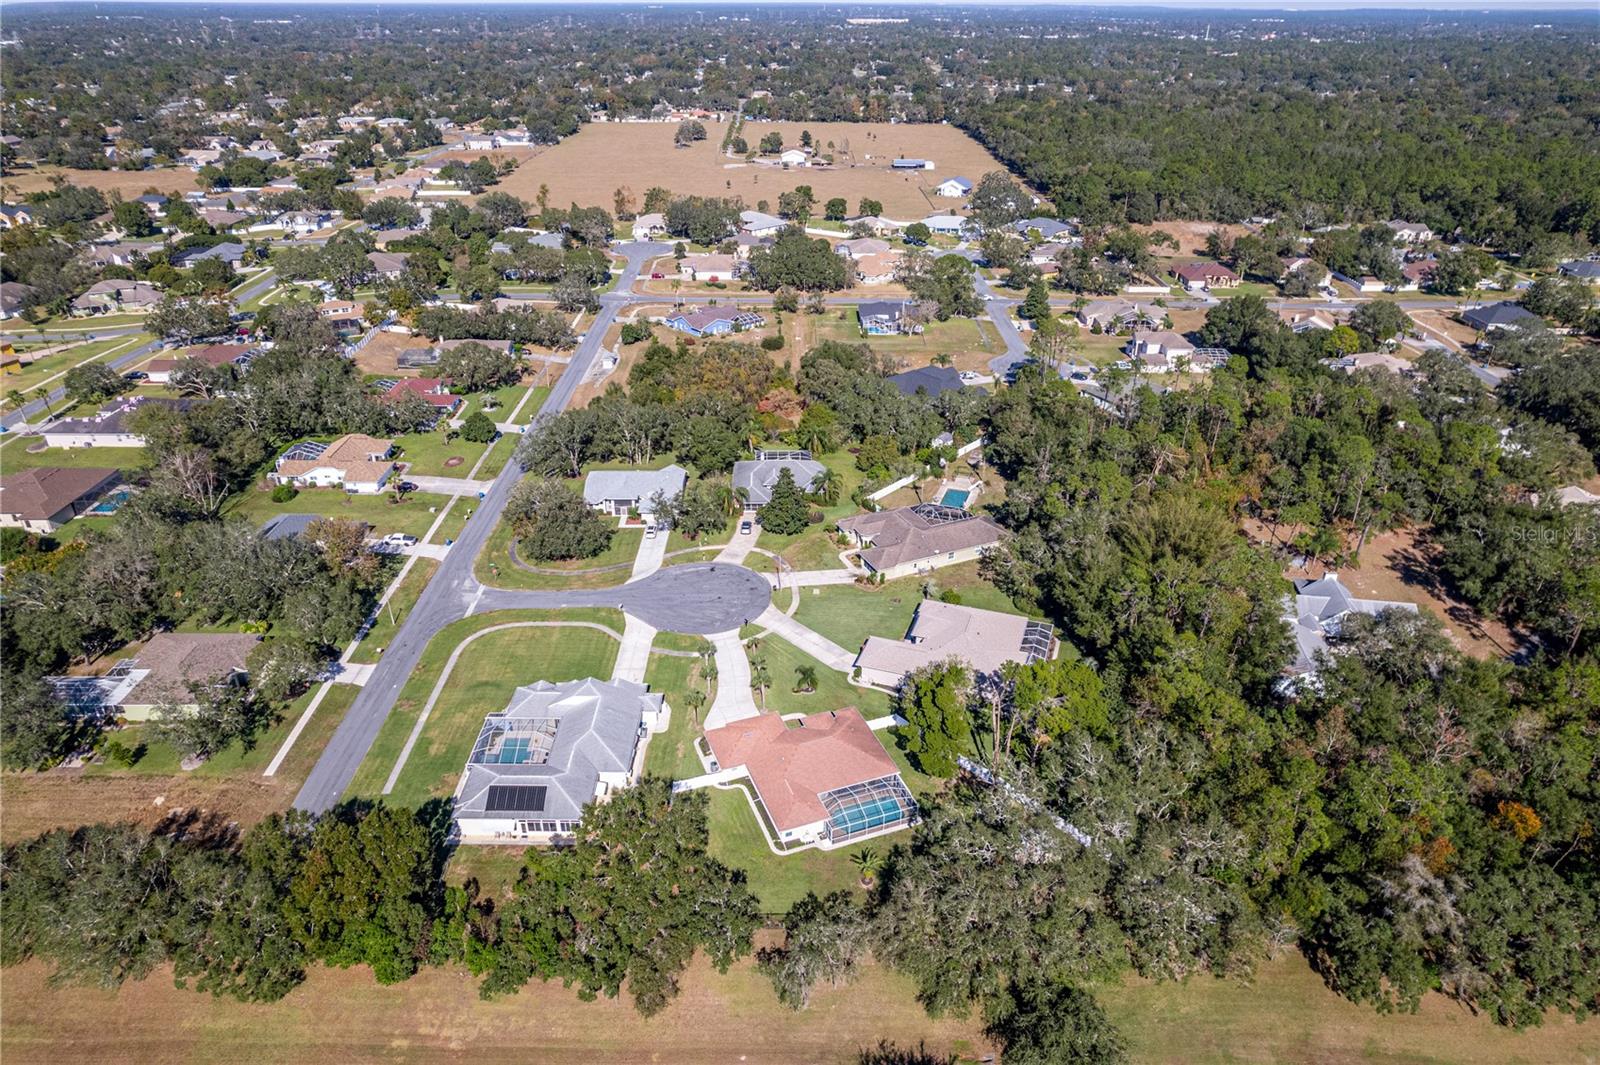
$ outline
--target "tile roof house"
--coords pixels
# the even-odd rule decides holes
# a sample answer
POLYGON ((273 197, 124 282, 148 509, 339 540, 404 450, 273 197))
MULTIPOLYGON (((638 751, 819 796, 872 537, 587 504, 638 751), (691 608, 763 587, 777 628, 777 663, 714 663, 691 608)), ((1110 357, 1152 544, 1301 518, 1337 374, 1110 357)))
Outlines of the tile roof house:
POLYGON ((670 328, 697 337, 728 334, 740 330, 758 327, 764 323, 764 317, 752 311, 740 311, 737 307, 704 307, 689 311, 679 311, 661 320, 670 328))
POLYGON ((687 280, 722 281, 733 279, 741 267, 741 261, 736 255, 711 254, 687 254, 679 263, 680 279, 687 280))
POLYGON ((789 850, 812 846, 827 849, 912 825, 918 815, 917 804, 876 735, 854 707, 806 715, 795 727, 775 714, 762 714, 707 731, 705 737, 719 771, 734 771, 748 778, 760 805, 778 837, 770 842, 789 850))
POLYGON ((1499 302, 1473 308, 1462 312, 1460 316, 1463 323, 1481 332, 1487 332, 1498 329, 1514 331, 1524 327, 1539 324, 1541 320, 1519 304, 1510 302, 1499 302))
POLYGON ((260 641, 260 636, 240 634, 156 633, 131 660, 120 662, 104 676, 47 677, 57 697, 77 714, 89 716, 114 716, 133 721, 152 720, 163 707, 179 713, 195 713, 199 708, 190 686, 240 683, 245 679, 248 656, 260 641))
POLYGON ((895 280, 896 271, 902 259, 901 255, 895 252, 861 254, 853 257, 852 261, 858 281, 864 285, 872 285, 887 284, 895 280))
POLYGON ((1152 305, 1123 299, 1092 300, 1076 313, 1079 321, 1087 329, 1098 325, 1102 332, 1117 332, 1134 327, 1154 329, 1164 317, 1164 312, 1152 305))
POLYGON ((151 384, 165 384, 170 382, 172 376, 186 361, 195 360, 212 367, 231 365, 241 366, 247 365, 256 348, 248 344, 210 344, 183 349, 171 356, 151 359, 143 368, 151 384))
POLYGON ((161 300, 162 292, 149 282, 111 279, 99 281, 72 301, 71 307, 74 314, 88 315, 112 313, 119 311, 145 311, 154 308, 161 300))
POLYGON ((557 684, 543 680, 516 689, 505 709, 487 715, 454 794, 454 823, 462 843, 520 840, 551 842, 570 837, 578 830, 584 807, 634 783, 642 741, 648 732, 665 728, 663 695, 650 693, 647 686, 635 681, 586 679, 557 684))
POLYGON ((1296 645, 1296 659, 1285 672, 1293 680, 1315 675, 1317 653, 1326 650, 1328 637, 1338 637, 1343 619, 1354 612, 1377 616, 1388 610, 1419 611, 1413 603, 1364 599, 1353 596, 1340 582, 1337 573, 1331 572, 1320 578, 1294 580, 1294 595, 1285 597, 1283 618, 1288 623, 1296 645))
POLYGON ((1241 280, 1235 272, 1220 263, 1190 263, 1173 267, 1172 273, 1187 291, 1193 292, 1218 288, 1233 288, 1240 284, 1241 280))
POLYGON ((587 475, 583 488, 583 498, 589 506, 618 517, 626 516, 631 510, 650 512, 658 495, 667 500, 676 499, 687 482, 687 471, 674 463, 658 470, 594 470, 587 475))
POLYGON ((39 467, 0 476, 0 527, 14 527, 41 534, 52 533, 71 520, 92 508, 96 501, 120 481, 119 471, 108 468, 71 468, 39 467))
POLYGON ((398 379, 384 394, 384 398, 392 401, 408 395, 415 395, 432 406, 442 414, 453 412, 461 405, 462 398, 449 392, 452 381, 448 378, 426 378, 418 377, 398 379))
POLYGON ((756 451, 754 460, 742 460, 735 463, 732 475, 732 485, 736 491, 742 490, 745 511, 755 510, 770 501, 772 488, 776 485, 783 470, 789 470, 795 482, 803 492, 811 492, 826 473, 826 467, 814 459, 809 451, 756 451))
POLYGON ((906 674, 930 664, 955 658, 976 674, 992 674, 1009 662, 1024 664, 1054 658, 1059 648, 1050 623, 1000 612, 969 607, 926 598, 919 605, 904 640, 868 636, 854 662, 862 681, 884 687, 897 687, 906 674))
POLYGON ((834 247, 835 253, 852 258, 859 258, 865 255, 886 253, 892 249, 890 245, 886 240, 870 237, 863 237, 840 241, 834 247))
POLYGON ((146 442, 145 437, 134 431, 129 423, 136 411, 153 406, 164 406, 186 411, 192 404, 192 400, 144 395, 134 395, 111 401, 94 414, 79 418, 61 418, 47 425, 41 434, 47 447, 72 448, 97 447, 142 448, 146 442))
POLYGON ((342 487, 345 491, 356 494, 375 494, 381 491, 394 470, 393 441, 360 434, 347 434, 328 444, 305 442, 294 444, 279 457, 268 479, 275 484, 289 484, 305 487, 342 487))
POLYGON ((883 574, 885 579, 894 579, 976 559, 1002 541, 1006 531, 989 517, 933 503, 920 504, 855 515, 840 520, 836 526, 859 548, 858 555, 870 572, 883 574))

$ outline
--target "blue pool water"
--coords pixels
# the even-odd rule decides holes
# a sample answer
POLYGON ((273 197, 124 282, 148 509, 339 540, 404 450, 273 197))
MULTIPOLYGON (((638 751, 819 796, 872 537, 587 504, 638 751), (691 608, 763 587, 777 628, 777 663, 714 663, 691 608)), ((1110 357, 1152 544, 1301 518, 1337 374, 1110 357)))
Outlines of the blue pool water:
POLYGON ((944 494, 941 500, 941 504, 947 507, 964 508, 971 493, 967 490, 948 489, 944 494))

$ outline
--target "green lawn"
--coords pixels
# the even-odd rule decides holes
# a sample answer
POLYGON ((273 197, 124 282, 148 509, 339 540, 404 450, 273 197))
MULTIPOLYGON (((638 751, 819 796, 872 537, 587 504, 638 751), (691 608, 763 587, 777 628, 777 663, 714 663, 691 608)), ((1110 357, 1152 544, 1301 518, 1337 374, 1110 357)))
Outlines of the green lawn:
POLYGON ((520 400, 514 400, 506 406, 503 417, 496 419, 501 421, 509 419, 515 424, 529 424, 534 420, 550 391, 549 386, 544 385, 532 386, 531 394, 513 419, 509 416, 520 400))
MULTIPOLYGON (((694 749, 695 740, 703 733, 703 726, 695 721, 682 696, 692 687, 704 693, 705 687, 698 659, 652 654, 645 678, 652 691, 663 693, 672 712, 667 731, 651 736, 644 769, 647 774, 675 779, 683 779, 698 775, 704 771, 694 749)), ((657 636, 657 644, 661 645, 664 637, 675 634, 662 633, 657 636)), ((698 714, 702 721, 709 699, 698 714)))
POLYGON ((873 350, 909 358, 928 358, 941 353, 983 352, 998 353, 1003 347, 991 322, 984 319, 952 318, 946 321, 929 323, 923 333, 915 335, 862 336, 855 308, 832 308, 825 314, 815 319, 818 341, 833 340, 851 344, 867 343, 873 350))
POLYGON ((486 411, 495 422, 507 420, 511 412, 527 388, 520 384, 513 384, 485 393, 476 393, 468 397, 459 414, 463 418, 481 409, 485 409, 486 402, 493 400, 495 404, 486 411))
POLYGON ((549 574, 530 572, 515 564, 509 555, 512 533, 510 525, 502 520, 489 538, 475 565, 478 580, 499 587, 534 590, 569 587, 608 587, 623 584, 631 573, 630 569, 620 568, 596 574, 585 574, 574 572, 633 562, 642 542, 643 529, 616 530, 608 548, 593 558, 567 562, 529 563, 536 566, 563 571, 549 574))
POLYGON ((72 468, 101 467, 132 471, 142 468, 148 459, 143 448, 94 447, 90 448, 49 448, 34 452, 27 451, 26 445, 14 445, 4 449, 3 464, 6 472, 45 467, 67 467, 72 468))
POLYGON ((395 439, 397 460, 409 464, 405 474, 409 476, 437 476, 465 478, 486 448, 485 444, 471 442, 457 434, 453 440, 449 440, 442 421, 436 430, 402 435, 395 439), (459 460, 453 465, 446 464, 452 459, 459 460))
POLYGON ((781 855, 772 852, 742 789, 712 788, 703 789, 709 800, 710 853, 724 863, 747 872, 748 885, 767 914, 782 914, 810 891, 822 895, 835 890, 849 889, 859 892, 859 874, 849 860, 852 853, 869 846, 882 854, 893 844, 893 836, 834 851, 807 850, 781 855))
MULTIPOLYGON (((487 713, 504 707, 515 688, 540 680, 565 681, 591 676, 610 677, 618 645, 610 635, 584 627, 542 628, 527 627, 494 632, 478 638, 462 652, 389 799, 398 805, 417 805, 431 797, 450 795, 487 713)), ((468 633, 455 631, 459 622, 432 641, 351 786, 351 794, 378 795, 447 660, 468 633)), ((491 625, 523 619, 492 615, 491 625)))
POLYGON ((514 454, 519 437, 503 435, 490 444, 487 457, 482 460, 482 465, 477 467, 475 473, 477 479, 484 480, 493 479, 503 470, 514 454))
POLYGON ((386 648, 438 568, 439 563, 433 559, 417 558, 412 564, 412 568, 388 602, 380 608, 376 621, 351 655, 351 661, 357 663, 370 663, 378 661, 380 648, 386 648))
POLYGON ((903 638, 927 585, 937 593, 949 590, 959 593, 963 605, 1015 614, 1021 613, 1005 595, 978 575, 976 562, 939 569, 927 577, 904 578, 879 586, 845 585, 802 588, 795 620, 850 650, 858 649, 869 634, 896 639, 903 638))
POLYGON ((830 668, 781 637, 769 635, 760 639, 757 647, 746 649, 752 664, 758 658, 765 659, 772 683, 766 692, 765 709, 782 714, 821 712, 855 705, 867 719, 890 713, 890 697, 883 692, 850 684, 844 674, 830 668), (817 691, 798 694, 792 690, 797 682, 797 667, 809 664, 817 673, 817 691))
POLYGON ((454 503, 447 504, 448 509, 443 520, 427 542, 435 544, 440 544, 458 539, 466 523, 470 506, 458 498, 454 503))
MULTIPOLYGON (((141 335, 108 338, 81 344, 39 358, 16 373, 6 375, 0 382, 0 393, 16 390, 27 394, 50 379, 84 362, 99 359, 109 353, 120 355, 133 350, 149 340, 149 335, 141 335)), ((66 340, 65 335, 47 338, 46 346, 66 340)), ((49 384, 53 388, 62 384, 58 378, 49 384)))
POLYGON ((365 521, 372 526, 375 535, 400 532, 423 537, 437 516, 437 509, 447 504, 451 497, 424 493, 411 493, 400 503, 391 503, 392 494, 370 495, 352 495, 338 489, 324 488, 301 489, 288 503, 272 503, 269 492, 254 487, 233 498, 225 508, 226 514, 239 516, 260 524, 275 514, 288 513, 317 514, 340 519, 365 521))

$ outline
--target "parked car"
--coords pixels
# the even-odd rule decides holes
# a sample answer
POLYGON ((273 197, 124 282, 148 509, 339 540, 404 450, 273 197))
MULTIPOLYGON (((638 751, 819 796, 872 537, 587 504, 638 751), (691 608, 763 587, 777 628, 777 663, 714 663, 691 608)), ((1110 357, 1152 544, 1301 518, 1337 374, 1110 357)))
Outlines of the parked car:
POLYGON ((650 276, 652 280, 653 279, 664 279, 665 277, 664 273, 660 272, 652 272, 650 276))
POLYGON ((418 486, 415 482, 407 481, 400 481, 395 486, 398 491, 403 492, 414 492, 418 490, 418 486))
POLYGON ((739 531, 741 535, 748 535, 752 530, 752 522, 747 519, 740 523, 739 531))
POLYGON ((961 371, 958 376, 960 381, 971 383, 976 382, 980 379, 981 375, 975 371, 961 371))
POLYGON ((654 539, 657 535, 657 525, 652 524, 645 527, 645 539, 654 539))
POLYGON ((148 373, 141 371, 130 371, 123 374, 123 378, 128 381, 142 381, 148 379, 148 373))
POLYGON ((419 538, 413 535, 404 533, 392 533, 385 536, 381 542, 387 545, 398 547, 408 547, 413 546, 419 543, 419 538))

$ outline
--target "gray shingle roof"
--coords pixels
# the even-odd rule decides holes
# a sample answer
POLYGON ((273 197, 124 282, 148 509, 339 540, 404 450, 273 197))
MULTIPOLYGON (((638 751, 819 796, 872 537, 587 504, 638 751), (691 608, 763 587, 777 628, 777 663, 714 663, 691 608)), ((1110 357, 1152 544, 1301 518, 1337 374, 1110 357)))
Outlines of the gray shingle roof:
POLYGON ((596 505, 611 500, 652 500, 658 491, 669 499, 676 498, 683 488, 687 478, 687 471, 675 463, 659 470, 595 470, 587 475, 582 494, 586 503, 596 505))
POLYGON ((771 501, 771 488, 778 482, 782 470, 786 468, 790 470, 797 485, 804 491, 810 492, 813 486, 826 472, 826 467, 811 457, 809 452, 758 452, 755 459, 735 462, 731 482, 735 489, 744 489, 746 502, 759 506, 771 501))

